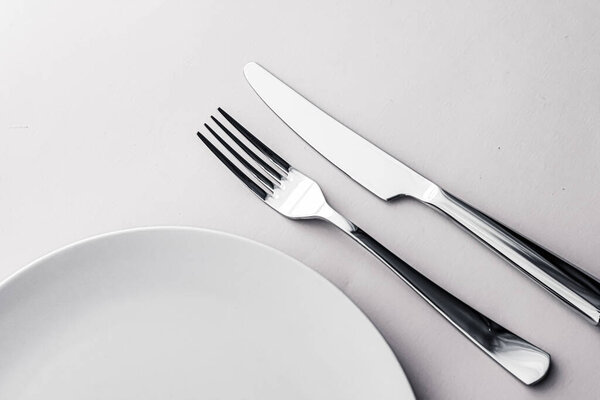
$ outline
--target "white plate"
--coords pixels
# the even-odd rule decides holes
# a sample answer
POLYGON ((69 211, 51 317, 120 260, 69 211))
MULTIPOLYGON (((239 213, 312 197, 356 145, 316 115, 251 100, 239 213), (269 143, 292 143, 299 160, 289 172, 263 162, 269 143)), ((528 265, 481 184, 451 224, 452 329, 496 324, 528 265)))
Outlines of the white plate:
POLYGON ((368 319, 334 286, 303 264, 275 250, 239 237, 200 229, 167 227, 130 230, 96 237, 67 247, 38 260, 3 283, 0 288, 0 399, 145 399, 345 399, 414 399, 409 383, 389 347, 368 319))

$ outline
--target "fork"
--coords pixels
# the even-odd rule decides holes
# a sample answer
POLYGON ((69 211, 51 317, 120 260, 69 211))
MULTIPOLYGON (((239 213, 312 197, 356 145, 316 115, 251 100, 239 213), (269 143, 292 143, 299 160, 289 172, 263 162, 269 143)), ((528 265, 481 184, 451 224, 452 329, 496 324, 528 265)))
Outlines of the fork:
POLYGON ((452 295, 420 273, 389 250, 348 219, 336 211, 328 204, 320 187, 315 181, 295 169, 291 165, 269 148, 221 108, 217 108, 220 113, 259 153, 255 152, 236 135, 212 115, 211 120, 230 138, 245 156, 235 149, 205 122, 204 126, 229 155, 225 155, 217 146, 202 133, 198 132, 198 136, 217 158, 257 196, 266 204, 284 216, 293 219, 317 219, 329 222, 352 238, 388 267, 474 344, 506 370, 526 385, 531 385, 541 380, 546 374, 550 365, 550 355, 544 351, 511 332, 452 295), (244 173, 240 167, 248 171, 244 173))

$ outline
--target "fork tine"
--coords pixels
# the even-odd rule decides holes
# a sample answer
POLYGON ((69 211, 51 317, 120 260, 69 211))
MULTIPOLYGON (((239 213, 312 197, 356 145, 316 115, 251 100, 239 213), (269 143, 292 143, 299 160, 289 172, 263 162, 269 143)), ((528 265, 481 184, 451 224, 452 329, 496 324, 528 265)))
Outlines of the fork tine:
POLYGON ((220 151, 203 135, 199 132, 196 132, 198 136, 214 155, 249 188, 258 196, 265 201, 268 195, 266 191, 253 181, 245 174, 234 164, 220 151))
POLYGON ((261 173, 253 166, 243 157, 237 152, 223 139, 206 123, 204 125, 212 134, 230 153, 260 181, 271 189, 274 189, 274 184, 266 177, 261 173))
POLYGON ((271 160, 286 172, 290 170, 291 165, 283 159, 268 147, 257 138, 238 122, 226 112, 221 108, 219 106, 218 110, 243 136, 264 154, 268 156, 271 160))
POLYGON ((235 135, 218 120, 212 115, 211 118, 231 139, 245 152, 265 170, 270 175, 278 181, 282 180, 282 176, 253 151, 247 146, 235 135))

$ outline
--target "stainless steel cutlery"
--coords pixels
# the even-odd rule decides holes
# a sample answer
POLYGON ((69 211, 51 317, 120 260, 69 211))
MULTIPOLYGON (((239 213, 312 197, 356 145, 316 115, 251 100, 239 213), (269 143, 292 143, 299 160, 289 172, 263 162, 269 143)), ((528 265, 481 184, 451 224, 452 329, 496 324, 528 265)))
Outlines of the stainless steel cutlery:
POLYGON ((504 328, 449 293, 410 266, 357 226, 332 208, 327 202, 318 184, 314 181, 294 168, 264 144, 239 123, 224 111, 219 109, 220 113, 240 135, 234 133, 215 117, 210 116, 218 130, 226 134, 229 139, 225 139, 210 126, 204 125, 213 138, 198 132, 198 136, 228 169, 234 174, 259 198, 274 210, 291 219, 319 219, 329 222, 345 233, 366 249, 388 267, 480 349, 518 379, 527 385, 535 383, 544 377, 550 365, 550 355, 504 328))
POLYGON ((443 189, 374 145, 325 113, 256 63, 248 63, 244 70, 248 82, 267 105, 294 131, 331 162, 371 192, 386 201, 401 196, 412 197, 440 211, 455 221, 529 277, 584 316, 595 325, 600 324, 600 281, 587 273, 481 212, 443 189))

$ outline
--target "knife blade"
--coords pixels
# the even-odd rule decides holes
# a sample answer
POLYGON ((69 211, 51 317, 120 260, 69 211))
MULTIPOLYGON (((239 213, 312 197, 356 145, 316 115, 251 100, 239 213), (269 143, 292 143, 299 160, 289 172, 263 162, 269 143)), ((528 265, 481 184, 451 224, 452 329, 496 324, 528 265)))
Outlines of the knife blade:
POLYGON ((552 294, 583 315, 594 325, 600 325, 600 280, 563 259, 529 239, 505 226, 458 198, 452 195, 351 130, 318 108, 256 63, 248 63, 244 69, 245 76, 252 87, 265 103, 294 131, 332 163, 368 190, 385 201, 400 196, 411 196, 443 213, 459 224, 515 267, 552 294))
POLYGON ((385 201, 403 194, 420 198, 433 185, 430 181, 351 130, 321 110, 255 62, 250 62, 244 68, 244 73, 248 81, 259 96, 285 123, 309 144, 331 162, 364 187, 385 201))

